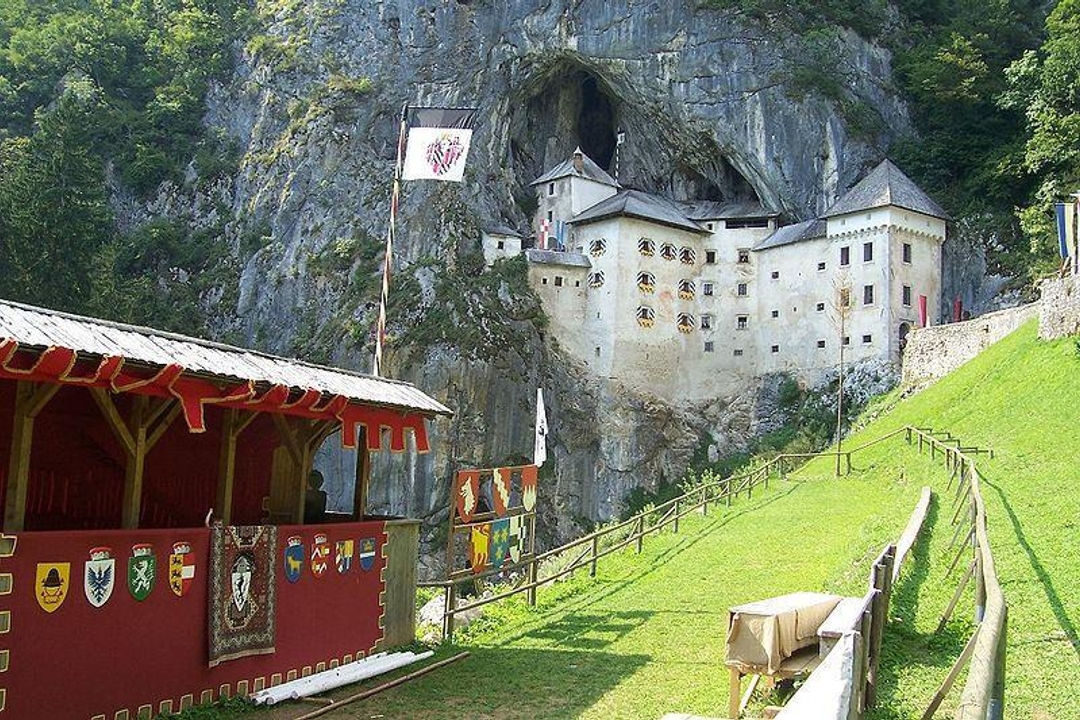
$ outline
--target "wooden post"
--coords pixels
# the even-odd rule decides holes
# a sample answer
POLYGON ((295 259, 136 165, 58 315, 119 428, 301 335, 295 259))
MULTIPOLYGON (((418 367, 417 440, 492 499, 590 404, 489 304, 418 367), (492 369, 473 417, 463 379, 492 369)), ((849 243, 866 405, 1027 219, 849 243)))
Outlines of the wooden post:
MULTIPOLYGON (((215 509, 216 514, 226 525, 230 524, 235 480, 235 463, 237 443, 240 435, 257 417, 257 413, 249 413, 242 418, 239 410, 229 408, 224 411, 219 458, 219 470, 215 509)), ((180 410, 178 405, 175 409, 180 410)), ((155 431, 155 436, 159 434, 155 431)))
POLYGON ((732 504, 731 481, 731 477, 730 476, 726 481, 725 489, 726 503, 729 508, 732 504))
POLYGON ((1002 720, 1004 713, 1005 670, 1006 660, 1006 643, 1008 620, 1008 606, 1002 605, 1002 625, 998 640, 994 671, 994 678, 988 710, 988 720, 1002 720))
MULTIPOLYGON (((363 521, 366 512, 369 489, 371 465, 371 458, 367 443, 367 433, 366 426, 359 425, 357 429, 357 453, 355 469, 354 502, 354 520, 363 521)), ((453 498, 451 498, 451 520, 450 541, 453 537, 452 522, 454 510, 453 498)), ((447 568, 448 573, 452 571, 452 567, 448 563, 447 568)))
POLYGON ((735 668, 730 668, 729 687, 729 705, 728 718, 739 718, 741 687, 741 674, 739 670, 735 668))
POLYGON ((638 517, 637 530, 636 552, 639 554, 642 552, 643 548, 644 522, 644 514, 638 517))
POLYGON ((598 542, 598 537, 594 536, 591 541, 591 554, 592 556, 590 566, 590 576, 595 577, 597 570, 598 542))
POLYGON ((454 615, 456 604, 456 584, 451 582, 446 586, 445 597, 444 620, 444 637, 447 642, 451 642, 453 637, 454 627, 454 615))
POLYGON ((701 491, 701 495, 702 515, 707 517, 708 513, 708 494, 707 489, 703 487, 701 491))
POLYGON ((35 418, 59 389, 60 385, 46 384, 38 384, 27 381, 17 381, 16 386, 14 409, 12 420, 12 434, 8 470, 4 514, 4 532, 9 533, 19 532, 24 529, 34 422, 35 418))
POLYGON ((538 577, 538 572, 537 561, 534 555, 530 562, 528 573, 528 582, 530 586, 527 592, 527 601, 529 606, 536 606, 536 584, 538 577))
POLYGON ((875 705, 878 680, 877 674, 879 663, 882 633, 886 617, 884 612, 885 606, 882 588, 884 587, 884 569, 882 565, 876 564, 873 569, 873 583, 875 594, 872 604, 872 621, 870 633, 867 672, 866 708, 871 708, 875 705))
POLYGON ((674 512, 673 529, 673 533, 678 533, 679 529, 680 502, 681 500, 676 499, 674 503, 674 512))

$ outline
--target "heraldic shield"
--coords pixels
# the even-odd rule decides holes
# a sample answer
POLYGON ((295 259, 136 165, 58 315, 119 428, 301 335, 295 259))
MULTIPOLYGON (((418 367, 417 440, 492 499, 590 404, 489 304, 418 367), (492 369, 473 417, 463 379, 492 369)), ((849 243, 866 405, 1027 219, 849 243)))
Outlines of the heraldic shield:
POLYGON ((286 546, 284 550, 284 569, 287 581, 291 583, 295 583, 300 579, 303 567, 306 557, 302 539, 300 536, 295 535, 289 537, 286 542, 286 546))
POLYGON ((132 546, 132 555, 128 560, 128 589, 133 598, 139 601, 145 600, 149 595, 154 587, 156 576, 156 558, 153 552, 153 545, 141 543, 132 546))
POLYGON ((39 606, 48 613, 55 612, 63 603, 66 598, 69 586, 70 574, 70 563, 39 563, 36 568, 35 595, 39 606))
POLYGON ((534 465, 529 465, 521 467, 522 495, 522 503, 527 512, 531 512, 535 509, 537 494, 538 468, 534 465))
POLYGON ((471 530, 470 559, 471 566, 474 573, 481 573, 487 568, 489 559, 491 527, 491 523, 483 523, 479 525, 473 526, 471 530))
POLYGON ((330 547, 327 536, 320 533, 315 535, 312 548, 310 565, 314 578, 321 578, 327 570, 329 565, 330 547))
POLYGON ((505 515, 510 504, 511 468, 494 468, 493 473, 492 496, 495 513, 501 517, 505 515))
POLYGON ((359 560, 360 566, 363 571, 370 571, 375 565, 377 542, 375 538, 363 538, 359 540, 359 560))
POLYGON ((524 542, 524 528, 523 517, 520 515, 516 515, 509 518, 509 542, 508 551, 510 559, 514 563, 519 562, 524 542))
POLYGON ((111 597, 115 584, 115 560, 112 556, 112 550, 108 547, 95 547, 89 551, 90 559, 85 562, 84 569, 84 593, 91 606, 98 608, 102 607, 111 597))
POLYGON ((354 555, 354 540, 336 541, 336 549, 335 558, 337 570, 339 574, 345 574, 351 569, 354 555))
POLYGON ((171 591, 178 597, 183 597, 189 590, 193 582, 195 574, 195 561, 190 542, 178 542, 173 544, 173 552, 170 556, 169 575, 169 583, 171 591))
POLYGON ((490 558, 491 566, 495 569, 500 568, 507 554, 509 545, 509 519, 505 518, 496 520, 491 523, 491 543, 490 558))
POLYGON ((480 471, 469 470, 471 471, 459 471, 456 476, 455 489, 455 499, 458 515, 462 521, 466 523, 471 522, 476 512, 479 494, 480 471))

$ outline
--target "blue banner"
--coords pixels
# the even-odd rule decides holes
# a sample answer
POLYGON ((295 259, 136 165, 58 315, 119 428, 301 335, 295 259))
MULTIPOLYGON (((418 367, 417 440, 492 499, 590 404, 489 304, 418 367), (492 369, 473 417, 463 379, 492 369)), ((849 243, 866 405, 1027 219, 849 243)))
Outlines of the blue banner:
POLYGON ((1059 242, 1059 250, 1060 254, 1063 259, 1069 257, 1069 252, 1067 239, 1066 216, 1066 203, 1056 203, 1055 206, 1058 238, 1059 242))

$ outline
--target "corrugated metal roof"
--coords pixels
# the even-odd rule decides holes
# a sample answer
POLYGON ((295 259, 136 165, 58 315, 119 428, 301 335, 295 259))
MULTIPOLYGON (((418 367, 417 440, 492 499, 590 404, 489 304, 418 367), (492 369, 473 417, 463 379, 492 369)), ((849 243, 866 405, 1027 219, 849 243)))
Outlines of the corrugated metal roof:
POLYGON ((566 252, 538 249, 526 249, 526 255, 527 259, 530 263, 562 265, 588 268, 591 267, 591 263, 587 256, 580 253, 570 252, 566 252))
POLYGON ((754 252, 826 236, 826 222, 821 219, 816 219, 785 226, 783 226, 753 247, 754 252))
POLYGON ((581 225, 615 216, 629 216, 644 219, 696 233, 705 234, 709 232, 685 216, 682 210, 671 201, 639 190, 622 190, 615 195, 596 204, 575 216, 571 221, 574 225, 581 225))
POLYGON ((949 220, 945 211, 894 164, 886 159, 843 196, 824 214, 826 218, 890 205, 900 207, 941 219, 949 220))
POLYGON ((583 169, 579 172, 573 165, 573 156, 548 171, 532 182, 530 187, 549 182, 569 176, 586 178, 613 187, 619 187, 619 183, 578 148, 574 154, 581 153, 583 169))
POLYGON ((429 414, 452 414, 450 410, 411 384, 275 356, 255 351, 143 327, 128 325, 0 300, 0 338, 9 338, 23 345, 42 347, 62 347, 100 356, 120 356, 130 361, 160 366, 179 364, 187 371, 237 380, 287 386, 299 390, 314 389, 326 394, 341 395, 359 403, 376 405, 429 414))

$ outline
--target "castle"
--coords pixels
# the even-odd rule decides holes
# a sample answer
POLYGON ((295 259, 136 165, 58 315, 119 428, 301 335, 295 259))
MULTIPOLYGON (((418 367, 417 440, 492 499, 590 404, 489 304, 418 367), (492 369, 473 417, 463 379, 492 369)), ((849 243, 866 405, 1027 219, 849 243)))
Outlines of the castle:
MULTIPOLYGON (((722 396, 764 374, 784 371, 812 384, 837 363, 842 342, 845 363, 868 360, 897 365, 909 330, 940 318, 942 244, 946 235, 946 212, 888 160, 883 161, 817 219, 781 226, 778 213, 753 202, 676 202, 638 190, 624 188, 578 148, 571 158, 535 179, 537 247, 524 250, 529 264, 529 279, 541 299, 556 341, 571 355, 587 364, 594 374, 671 401, 700 401, 722 396)), ((493 228, 484 234, 484 250, 489 258, 521 252, 521 239, 508 228, 493 228)))

